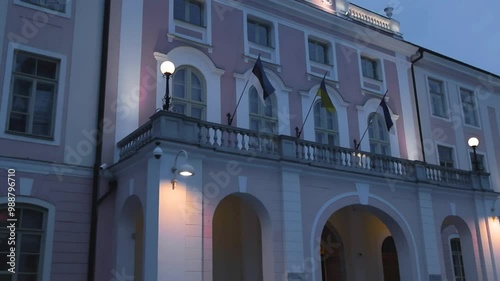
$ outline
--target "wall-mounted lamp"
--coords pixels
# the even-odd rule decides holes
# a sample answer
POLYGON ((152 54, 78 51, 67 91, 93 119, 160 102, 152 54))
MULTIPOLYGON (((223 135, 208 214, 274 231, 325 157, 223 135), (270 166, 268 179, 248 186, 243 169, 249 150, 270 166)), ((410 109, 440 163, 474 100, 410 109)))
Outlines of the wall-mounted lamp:
POLYGON ((479 163, 477 157, 476 148, 479 144, 479 142, 478 138, 474 137, 470 137, 468 141, 468 145, 473 149, 474 159, 474 169, 475 171, 479 171, 479 163))
POLYGON ((176 176, 178 174, 182 176, 187 177, 194 175, 195 170, 192 166, 187 163, 188 159, 188 156, 186 151, 185 150, 181 150, 176 154, 174 165, 171 170, 173 174, 173 178, 171 181, 172 185, 172 189, 175 189, 176 181, 177 183, 176 176), (178 168, 177 169, 177 165, 178 157, 182 154, 184 154, 186 163, 178 168))
POLYGON ((175 70, 175 66, 172 62, 168 61, 164 61, 160 66, 160 70, 162 74, 166 77, 166 90, 165 95, 162 101, 163 101, 163 110, 169 111, 170 110, 171 102, 171 98, 169 94, 169 79, 175 70))
POLYGON ((500 196, 498 197, 493 202, 491 208, 492 216, 493 220, 500 220, 500 212, 495 212, 496 210, 495 205, 500 198, 500 196))

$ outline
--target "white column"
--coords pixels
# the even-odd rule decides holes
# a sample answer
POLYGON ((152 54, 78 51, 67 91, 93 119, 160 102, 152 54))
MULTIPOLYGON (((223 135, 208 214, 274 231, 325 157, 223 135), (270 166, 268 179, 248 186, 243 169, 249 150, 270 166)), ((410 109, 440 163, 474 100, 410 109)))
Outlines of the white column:
MULTIPOLYGON (((116 123, 115 142, 118 142, 134 130, 138 128, 139 118, 140 80, 141 54, 142 42, 143 0, 137 0, 133 1, 122 1, 121 25, 119 51, 118 79, 116 109, 116 123)), ((118 149, 115 152, 115 160, 118 160, 118 149)))
POLYGON ((437 235, 433 211, 432 198, 431 194, 429 192, 419 191, 419 198, 420 212, 422 224, 423 238, 425 251, 427 270, 429 275, 437 275, 441 276, 440 257, 438 250, 437 235))
POLYGON ((493 281, 498 279, 494 278, 494 274, 492 260, 492 254, 490 251, 489 236, 489 232, 487 228, 486 221, 488 218, 489 213, 484 212, 485 208, 482 198, 476 198, 475 202, 477 217, 476 215, 477 228, 477 232, 478 246, 480 261, 477 261, 482 265, 481 267, 484 271, 483 276, 486 277, 483 281, 493 281))
POLYGON ((282 168, 282 184, 283 206, 283 224, 285 271, 290 272, 294 272, 298 267, 302 267, 304 263, 303 242, 302 222, 301 203, 301 192, 299 171, 285 168, 282 168))
POLYGON ((160 185, 159 177, 163 171, 160 168, 161 161, 152 157, 148 160, 147 175, 146 194, 144 208, 144 216, 143 233, 144 241, 143 276, 144 280, 158 280, 157 274, 158 250, 158 241, 159 211, 159 183, 160 185))

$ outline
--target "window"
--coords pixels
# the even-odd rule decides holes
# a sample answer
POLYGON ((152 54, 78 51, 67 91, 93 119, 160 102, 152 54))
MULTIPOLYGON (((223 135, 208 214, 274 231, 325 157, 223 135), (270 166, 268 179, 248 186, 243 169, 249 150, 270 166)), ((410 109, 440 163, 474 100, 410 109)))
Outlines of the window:
POLYGON ((361 64, 363 77, 370 78, 376 80, 382 80, 380 74, 379 76, 378 62, 377 60, 366 57, 361 57, 361 64))
POLYGON ((449 147, 438 145, 439 165, 445 167, 453 168, 454 166, 453 149, 450 147, 449 147))
POLYGON ((205 26, 204 19, 204 6, 201 1, 193 0, 175 0, 174 5, 174 18, 178 20, 184 21, 196 25, 201 26, 205 26))
POLYGON ((453 238, 451 239, 450 240, 450 245, 452 257, 453 266, 454 278, 455 281, 466 281, 464 266, 461 248, 461 245, 460 238, 453 238))
POLYGON ((38 56, 30 53, 16 51, 14 55, 14 62, 11 86, 11 92, 6 129, 8 133, 28 135, 43 138, 53 138, 54 131, 56 92, 58 84, 58 61, 50 58, 38 56))
POLYGON ((181 67, 173 73, 173 90, 172 97, 173 111, 179 113, 196 118, 204 120, 205 119, 206 97, 205 91, 206 93, 205 81, 202 75, 194 67, 181 67))
MULTIPOLYGON (((476 153, 477 157, 478 167, 479 171, 487 171, 485 170, 484 161, 484 155, 476 153)), ((471 164, 472 170, 476 170, 474 154, 475 153, 471 152, 470 153, 471 164)))
POLYGON ((390 149, 390 145, 389 136, 385 122, 384 117, 377 113, 373 113, 368 117, 369 123, 368 128, 370 140, 370 152, 385 155, 391 155, 390 149))
POLYGON ((308 41, 309 55, 309 59, 313 61, 325 64, 329 64, 328 53, 328 45, 325 43, 320 42, 315 40, 309 39, 308 41))
POLYGON ((277 125, 278 123, 276 111, 276 103, 274 95, 269 96, 265 101, 265 105, 263 104, 261 99, 258 95, 257 90, 252 86, 249 92, 249 99, 250 124, 249 128, 255 131, 269 133, 277 133, 277 125))
POLYGON ((477 110, 475 101, 475 97, 474 92, 466 89, 461 88, 460 93, 463 111, 464 117, 464 122, 469 125, 478 126, 479 126, 477 110))
POLYGON ((252 19, 248 19, 247 21, 247 25, 248 41, 253 42, 260 45, 270 47, 272 47, 271 36, 271 28, 270 24, 264 23, 263 22, 252 19))
POLYGON ((9 231, 6 227, 8 214, 6 206, 4 204, 0 209, 0 280, 13 281, 31 280, 36 281, 40 280, 42 275, 43 245, 45 239, 46 213, 45 209, 22 205, 16 205, 16 216, 17 220, 16 225, 16 275, 7 271, 9 267, 7 264, 7 254, 9 254, 10 246, 6 242, 9 236, 9 231))
POLYGON ((20 1, 45 8, 59 12, 65 13, 66 11, 67 5, 67 1, 69 0, 20 0, 20 1))
POLYGON ((334 146, 339 146, 338 124, 337 115, 335 109, 333 113, 329 112, 323 105, 321 101, 315 102, 314 109, 315 130, 316 142, 317 142, 334 146))
POLYGON ((433 115, 442 117, 447 118, 448 114, 446 106, 446 100, 444 92, 444 86, 442 81, 437 80, 433 79, 429 79, 428 81, 429 85, 429 89, 431 98, 432 112, 433 115))

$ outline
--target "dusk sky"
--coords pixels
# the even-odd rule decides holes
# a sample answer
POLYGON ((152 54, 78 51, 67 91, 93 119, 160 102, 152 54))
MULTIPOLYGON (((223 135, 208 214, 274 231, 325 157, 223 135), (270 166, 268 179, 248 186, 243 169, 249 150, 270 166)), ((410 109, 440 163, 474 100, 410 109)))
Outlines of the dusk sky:
POLYGON ((493 73, 500 76, 500 18, 497 14, 500 10, 500 0, 455 0, 440 1, 430 0, 353 0, 349 2, 384 15, 383 9, 389 5, 395 8, 393 18, 400 22, 404 39, 408 41, 493 73))

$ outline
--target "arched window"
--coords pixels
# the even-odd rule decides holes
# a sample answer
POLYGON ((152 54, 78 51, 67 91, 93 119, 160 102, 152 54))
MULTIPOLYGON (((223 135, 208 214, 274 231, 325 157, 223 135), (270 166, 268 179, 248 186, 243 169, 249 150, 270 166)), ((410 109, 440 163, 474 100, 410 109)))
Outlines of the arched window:
POLYGON ((381 250, 382 254, 382 258, 384 277, 384 281, 400 281, 399 265, 396 246, 393 237, 389 236, 383 241, 381 250))
POLYGON ((206 115, 206 84, 204 78, 201 73, 192 67, 185 66, 176 70, 173 75, 173 80, 172 107, 173 111, 179 113, 196 118, 204 120, 206 115))
POLYGON ((6 204, 0 206, 0 256, 5 257, 10 254, 10 250, 14 245, 8 243, 10 235, 10 230, 6 227, 12 223, 6 220, 9 218, 16 218, 15 225, 15 254, 16 260, 15 275, 8 271, 9 266, 3 261, 0 270, 0 280, 20 281, 21 280, 41 280, 42 276, 44 254, 43 254, 47 221, 47 210, 39 206, 20 204, 16 204, 15 213, 15 217, 11 217, 11 213, 6 204))
POLYGON ((324 107, 322 101, 315 102, 314 109, 315 131, 315 137, 317 142, 334 146, 339 146, 338 122, 336 110, 330 112, 324 107))
POLYGON ((269 96, 265 101, 265 106, 262 102, 255 88, 251 87, 249 91, 249 104, 250 120, 249 129, 260 132, 273 133, 273 134, 278 132, 278 126, 277 128, 278 121, 276 111, 276 99, 274 95, 269 96))
POLYGON ((377 113, 371 113, 368 119, 369 124, 368 126, 369 130, 370 146, 370 152, 374 153, 386 155, 391 155, 390 149, 390 145, 389 136, 385 122, 383 116, 377 113))
POLYGON ((465 281, 466 279, 464 265, 462 254, 460 238, 451 238, 450 241, 450 245, 452 257, 453 266, 454 280, 457 281, 465 281))

